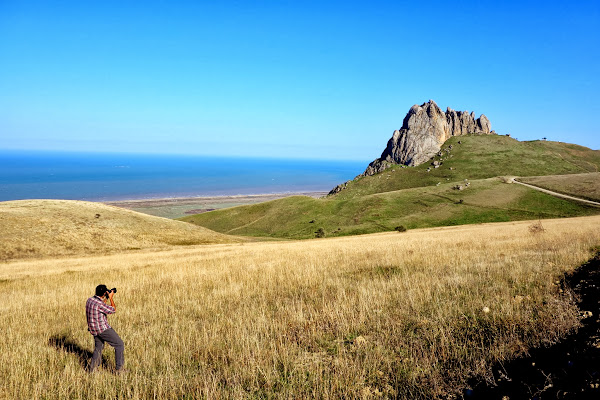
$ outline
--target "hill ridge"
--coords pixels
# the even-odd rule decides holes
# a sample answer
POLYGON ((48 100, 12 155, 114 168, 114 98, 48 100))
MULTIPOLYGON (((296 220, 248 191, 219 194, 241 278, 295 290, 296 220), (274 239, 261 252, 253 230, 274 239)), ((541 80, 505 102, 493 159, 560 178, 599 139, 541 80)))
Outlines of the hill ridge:
POLYGON ((239 242, 245 240, 212 231, 206 228, 183 223, 184 222, 153 216, 100 203, 72 200, 18 200, 14 201, 0 202, 0 262, 11 260, 64 256, 74 256, 96 254, 106 254, 117 251, 126 251, 186 245, 239 242))
POLYGON ((232 208, 187 217, 182 219, 224 233, 233 229, 236 234, 251 236, 303 239, 315 237, 321 227, 327 236, 343 236, 394 230, 400 226, 410 229, 427 227, 559 217, 569 217, 598 214, 598 208, 554 197, 523 186, 511 184, 497 177, 516 176, 546 176, 595 172, 600 164, 600 153, 577 145, 546 141, 521 142, 503 135, 467 135, 450 138, 444 145, 440 153, 433 156, 429 163, 411 167, 395 165, 376 175, 359 177, 347 183, 345 189, 334 195, 319 199, 311 199, 299 196, 256 205, 232 208), (256 222, 249 226, 240 227, 252 221, 256 222))

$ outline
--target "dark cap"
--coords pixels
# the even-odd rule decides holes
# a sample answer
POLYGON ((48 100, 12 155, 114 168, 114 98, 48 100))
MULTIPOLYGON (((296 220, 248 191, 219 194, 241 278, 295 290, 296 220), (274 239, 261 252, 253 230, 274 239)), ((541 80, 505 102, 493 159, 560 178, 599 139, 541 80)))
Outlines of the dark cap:
POLYGON ((103 297, 105 294, 108 290, 107 286, 103 284, 96 286, 95 295, 97 296, 103 297))

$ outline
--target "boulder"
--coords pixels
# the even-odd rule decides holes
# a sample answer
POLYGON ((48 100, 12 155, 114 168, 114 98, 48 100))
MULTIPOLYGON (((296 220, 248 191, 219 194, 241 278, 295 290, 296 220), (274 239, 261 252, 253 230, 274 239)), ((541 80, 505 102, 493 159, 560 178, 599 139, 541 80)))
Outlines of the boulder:
POLYGON ((346 189, 347 185, 349 181, 348 181, 338 185, 334 188, 328 193, 328 196, 337 194, 338 193, 345 189, 346 189))

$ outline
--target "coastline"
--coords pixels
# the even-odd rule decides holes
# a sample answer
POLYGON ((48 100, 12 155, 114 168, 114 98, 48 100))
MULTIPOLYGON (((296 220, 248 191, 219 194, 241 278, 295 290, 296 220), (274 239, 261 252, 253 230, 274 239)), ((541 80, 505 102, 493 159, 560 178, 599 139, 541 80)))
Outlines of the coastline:
POLYGON ((235 195, 192 197, 156 198, 109 201, 101 201, 101 203, 131 210, 151 215, 172 219, 180 218, 184 216, 237 206, 254 204, 292 196, 306 196, 316 198, 324 197, 329 192, 321 191, 304 192, 270 193, 265 194, 235 195))

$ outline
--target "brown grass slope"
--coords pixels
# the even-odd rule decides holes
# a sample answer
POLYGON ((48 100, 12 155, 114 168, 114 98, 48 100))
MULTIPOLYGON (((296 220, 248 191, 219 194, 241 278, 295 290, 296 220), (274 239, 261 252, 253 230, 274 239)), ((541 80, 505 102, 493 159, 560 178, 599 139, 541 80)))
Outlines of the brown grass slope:
POLYGON ((53 256, 98 254, 147 248, 159 248, 167 246, 224 243, 242 240, 215 232, 205 228, 167 219, 147 215, 98 203, 64 200, 21 200, 0 203, 0 261, 5 260, 53 256))
MULTIPOLYGON (((469 225, 317 240, 182 247, 113 255, 14 261, 0 265, 0 293, 7 293, 0 305, 0 398, 39 399, 197 399, 363 399, 386 398, 413 399, 450 398, 464 387, 469 376, 491 376, 491 365, 525 354, 534 347, 551 345, 578 327, 582 310, 577 308, 571 291, 560 283, 562 277, 590 258, 592 248, 600 244, 600 216, 542 221, 544 229, 532 229, 532 222, 469 225), (113 375, 107 367, 90 376, 84 370, 94 343, 86 329, 84 302, 100 282, 117 287, 117 313, 108 320, 126 343, 126 375, 113 375)), ((114 366, 114 352, 109 348, 104 351, 108 366, 114 366)))
POLYGON ((593 173, 549 176, 540 176, 520 178, 520 181, 560 193, 582 198, 593 201, 600 201, 600 171, 593 173))

